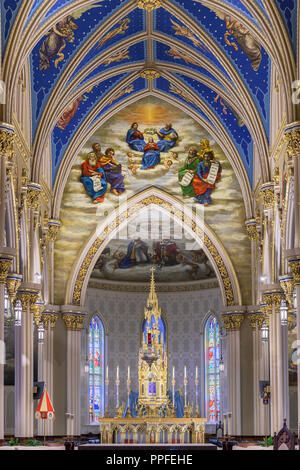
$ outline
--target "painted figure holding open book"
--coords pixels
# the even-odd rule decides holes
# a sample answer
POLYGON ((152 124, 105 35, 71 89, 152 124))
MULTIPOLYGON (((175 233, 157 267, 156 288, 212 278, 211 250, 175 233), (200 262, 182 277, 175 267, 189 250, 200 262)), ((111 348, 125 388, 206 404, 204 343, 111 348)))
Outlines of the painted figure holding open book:
POLYGON ((220 180, 222 171, 222 167, 220 163, 214 159, 214 155, 212 151, 204 152, 203 161, 200 162, 197 167, 197 172, 192 182, 195 195, 195 201, 206 206, 212 204, 211 195, 212 192, 215 188, 216 183, 220 180))

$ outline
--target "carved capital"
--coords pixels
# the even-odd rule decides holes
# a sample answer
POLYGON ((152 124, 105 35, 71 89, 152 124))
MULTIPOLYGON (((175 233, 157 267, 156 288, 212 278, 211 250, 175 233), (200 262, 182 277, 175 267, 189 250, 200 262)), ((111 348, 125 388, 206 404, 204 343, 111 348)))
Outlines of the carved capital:
POLYGON ((35 291, 28 289, 22 289, 18 291, 18 296, 21 302, 23 311, 26 311, 28 307, 30 307, 36 303, 38 299, 39 295, 39 291, 35 291))
POLYGON ((59 316, 57 313, 51 312, 43 312, 42 317, 42 321, 45 328, 48 328, 49 324, 52 329, 55 328, 59 316))
POLYGON ((4 123, 0 123, 0 158, 1 156, 5 158, 12 159, 12 158, 14 154, 14 129, 13 127, 9 125, 4 123))
POLYGON ((47 236, 48 234, 48 240, 54 243, 59 232, 60 228, 61 225, 59 220, 51 219, 48 222, 48 231, 47 236))
POLYGON ((281 287, 283 290, 286 299, 290 308, 293 308, 293 294, 295 286, 295 282, 293 276, 289 275, 285 275, 279 277, 281 287))
POLYGON ((270 209, 274 207, 275 199, 275 195, 274 182, 270 182, 263 184, 260 189, 260 194, 263 200, 264 208, 265 209, 270 209))
POLYGON ((42 314, 44 309, 44 302, 40 300, 38 300, 33 304, 31 306, 31 311, 33 315, 36 326, 39 326, 40 323, 42 318, 42 314))
POLYGON ((10 267, 14 258, 13 256, 4 254, 0 254, 0 284, 4 284, 6 281, 10 267))
POLYGON ((293 278, 296 285, 299 285, 300 283, 300 255, 288 258, 288 263, 293 275, 293 278))
POLYGON ((287 152, 290 158, 293 157, 300 155, 300 124, 299 122, 295 122, 286 127, 285 132, 286 139, 287 145, 287 152))
POLYGON ((224 323, 224 325, 227 331, 239 331, 243 322, 245 317, 243 313, 228 313, 230 314, 224 313, 226 314, 222 314, 222 319, 224 323))
POLYGON ((162 3, 161 0, 139 0, 138 3, 138 8, 146 10, 149 12, 153 11, 155 9, 160 8, 162 3))
POLYGON ((28 207, 34 210, 38 210, 39 209, 40 201, 41 187, 39 184, 31 182, 27 184, 27 191, 26 198, 28 207))
POLYGON ((257 220, 255 219, 248 219, 250 220, 246 220, 245 225, 246 230, 250 240, 253 241, 257 240, 259 238, 259 234, 257 230, 257 220))
POLYGON ((272 309, 273 305, 276 309, 279 309, 281 301, 283 297, 283 291, 276 289, 272 290, 263 292, 263 302, 267 304, 268 309, 268 313, 272 313, 272 309))
POLYGON ((62 317, 68 330, 81 330, 83 327, 83 323, 86 315, 82 314, 73 312, 67 313, 68 312, 64 313, 63 313, 62 317))
POLYGON ((14 274, 8 274, 6 281, 7 289, 9 296, 9 297, 11 304, 13 304, 16 298, 17 294, 17 292, 21 284, 23 276, 22 275, 13 273, 14 274))

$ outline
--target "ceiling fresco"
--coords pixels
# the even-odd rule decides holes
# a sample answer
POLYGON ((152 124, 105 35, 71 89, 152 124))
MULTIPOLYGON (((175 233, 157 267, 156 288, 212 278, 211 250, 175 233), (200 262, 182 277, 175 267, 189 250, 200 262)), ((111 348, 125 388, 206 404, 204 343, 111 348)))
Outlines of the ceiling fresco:
MULTIPOLYGON (((251 250, 248 238, 243 226, 245 218, 244 204, 239 183, 232 167, 221 148, 203 127, 179 108, 152 96, 123 108, 97 129, 80 150, 72 166, 65 188, 61 204, 60 217, 62 227, 55 246, 56 285, 55 290, 59 300, 63 294, 69 273, 82 247, 96 229, 100 230, 107 216, 135 195, 141 193, 151 187, 155 187, 177 199, 196 211, 220 238, 233 262, 238 274, 243 294, 247 297, 248 293, 250 254, 251 250), (204 170, 204 162, 208 158, 212 158, 216 172, 213 185, 202 186, 195 174, 198 167, 200 172, 204 170), (156 132, 160 133, 164 130, 166 123, 172 124, 173 143, 161 140, 156 132), (102 164, 101 169, 97 170, 100 177, 87 172, 97 165, 96 160, 102 164), (139 139, 135 137, 132 127, 133 122, 138 124, 139 139), (142 141, 142 147, 147 143, 143 152, 140 147, 142 141), (110 155, 110 149, 114 149, 114 154, 110 155), (100 143, 101 149, 94 145, 100 143), (189 177, 190 171, 194 178, 189 177)), ((176 272, 182 282, 200 281, 208 271, 199 260, 202 247, 196 246, 181 233, 177 235, 172 228, 167 234, 161 222, 151 224, 151 229, 155 232, 150 240, 146 238, 142 229, 131 230, 125 227, 125 233, 121 232, 106 252, 102 274, 97 270, 97 277, 113 281, 134 279, 138 271, 143 276, 149 262, 134 265, 134 269, 114 267, 115 263, 124 261, 129 249, 129 243, 139 238, 147 244, 150 264, 154 264, 160 273, 161 282, 172 282, 172 273, 176 272), (179 264, 159 269, 159 263, 154 257, 153 242, 158 243, 165 240, 178 243, 177 251, 187 258, 185 269, 179 274, 179 264), (187 246, 182 245, 189 241, 187 246)), ((163 214, 164 221, 169 217, 163 214)))
MULTIPOLYGON (((226 101, 226 92, 230 93, 229 87, 243 86, 256 107, 266 138, 269 138, 269 114, 271 61, 265 49, 241 21, 217 9, 211 10, 204 0, 163 1, 162 7, 152 11, 150 24, 145 10, 135 7, 135 2, 120 0, 103 0, 80 8, 53 25, 42 35, 30 54, 32 87, 32 135, 34 140, 38 130, 46 118, 48 101, 65 92, 63 102, 74 94, 74 101, 82 97, 78 111, 69 126, 60 133, 56 125, 52 123, 53 179, 54 184, 58 168, 67 149, 80 126, 90 120, 90 115, 99 103, 99 112, 91 121, 102 117, 107 108, 103 87, 107 92, 118 88, 120 81, 126 77, 124 67, 136 64, 141 64, 141 69, 155 63, 167 69, 168 65, 182 68, 182 73, 176 73, 176 78, 206 103, 228 132, 240 154, 251 184, 252 178, 253 144, 255 137, 238 108, 244 109, 246 103, 236 103, 235 108, 226 101), (100 76, 123 67, 121 73, 102 81, 100 76), (217 93, 213 86, 224 89, 224 97, 217 93), (191 69, 199 78, 188 76, 191 69), (94 79, 92 92, 89 84, 94 79), (94 82, 99 76, 98 87, 94 82)), ((44 1, 32 1, 24 31, 42 10, 39 28, 55 14, 71 3, 65 0, 50 2, 48 8, 44 1)), ((294 46, 296 37, 297 2, 293 0, 274 0, 277 6, 287 31, 294 46)), ((2 46, 4 51, 12 26, 22 2, 5 0, 1 3, 2 21, 2 46)), ((246 2, 237 0, 227 0, 220 3, 220 7, 233 7, 248 22, 252 23, 254 30, 261 31, 261 26, 246 2)), ((162 80, 156 82, 157 88, 174 97, 170 80, 162 75, 162 80)), ((150 84, 139 81, 134 86, 133 94, 139 92, 150 84)), ((200 106, 195 106, 211 126, 211 120, 200 106)), ((263 0, 257 2, 263 15, 268 16, 263 0)), ((195 108, 191 99, 185 101, 191 108, 195 108)), ((183 94, 175 99, 183 101, 183 94)), ((66 111, 61 108, 60 116, 66 111)))

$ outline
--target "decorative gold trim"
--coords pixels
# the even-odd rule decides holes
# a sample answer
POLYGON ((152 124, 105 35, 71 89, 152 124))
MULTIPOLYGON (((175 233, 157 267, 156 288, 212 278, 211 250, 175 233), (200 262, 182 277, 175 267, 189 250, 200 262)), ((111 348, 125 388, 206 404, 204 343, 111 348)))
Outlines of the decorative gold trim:
POLYGON ((140 75, 143 78, 149 80, 153 80, 159 78, 161 76, 159 72, 157 70, 151 69, 146 69, 142 71, 140 75))
POLYGON ((55 312, 44 311, 42 314, 42 315, 41 319, 45 328, 49 328, 49 324, 51 329, 55 328, 59 315, 55 312))
POLYGON ((8 274, 10 268, 14 258, 13 256, 2 254, 0 254, 0 284, 4 284, 6 281, 8 274))
MULTIPOLYGON (((133 214, 137 212, 141 207, 155 204, 163 207, 171 213, 183 220, 196 234, 201 236, 205 246, 213 257, 219 272, 224 288, 227 306, 234 306, 234 293, 232 283, 222 257, 206 233, 197 225, 195 219, 188 216, 180 209, 176 209, 175 212, 172 204, 155 195, 152 195, 135 204, 118 216, 104 229, 105 238, 124 221, 133 214)), ((99 250, 105 239, 99 237, 94 241, 80 267, 75 284, 73 292, 72 301, 73 305, 80 305, 82 288, 91 263, 95 255, 99 250)))
POLYGON ((138 8, 146 10, 148 12, 154 11, 153 10, 161 7, 162 6, 162 2, 159 0, 139 0, 138 3, 138 8))
POLYGON ((222 319, 225 327, 227 331, 239 331, 243 322, 246 316, 242 313, 231 313, 229 314, 225 313, 227 314, 222 314, 222 319))
POLYGON ((83 314, 79 314, 72 312, 74 313, 64 313, 63 312, 62 317, 68 330, 82 330, 85 317, 85 315, 83 314))

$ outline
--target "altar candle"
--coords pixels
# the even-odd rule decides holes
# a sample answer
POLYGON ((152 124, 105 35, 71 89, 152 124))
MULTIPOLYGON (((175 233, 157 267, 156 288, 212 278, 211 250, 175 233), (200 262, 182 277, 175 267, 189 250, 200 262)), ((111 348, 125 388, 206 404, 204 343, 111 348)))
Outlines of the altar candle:
POLYGON ((186 366, 184 366, 184 378, 188 377, 187 376, 186 374, 187 370, 186 372, 186 366))
POLYGON ((117 379, 119 379, 119 366, 117 366, 117 379))
POLYGON ((128 366, 128 379, 130 379, 130 366, 128 366))
POLYGON ((108 378, 108 364, 106 367, 106 378, 108 378))
POLYGON ((175 368, 173 365, 173 379, 175 379, 175 368))
POLYGON ((196 366, 196 379, 198 379, 198 366, 196 366))

